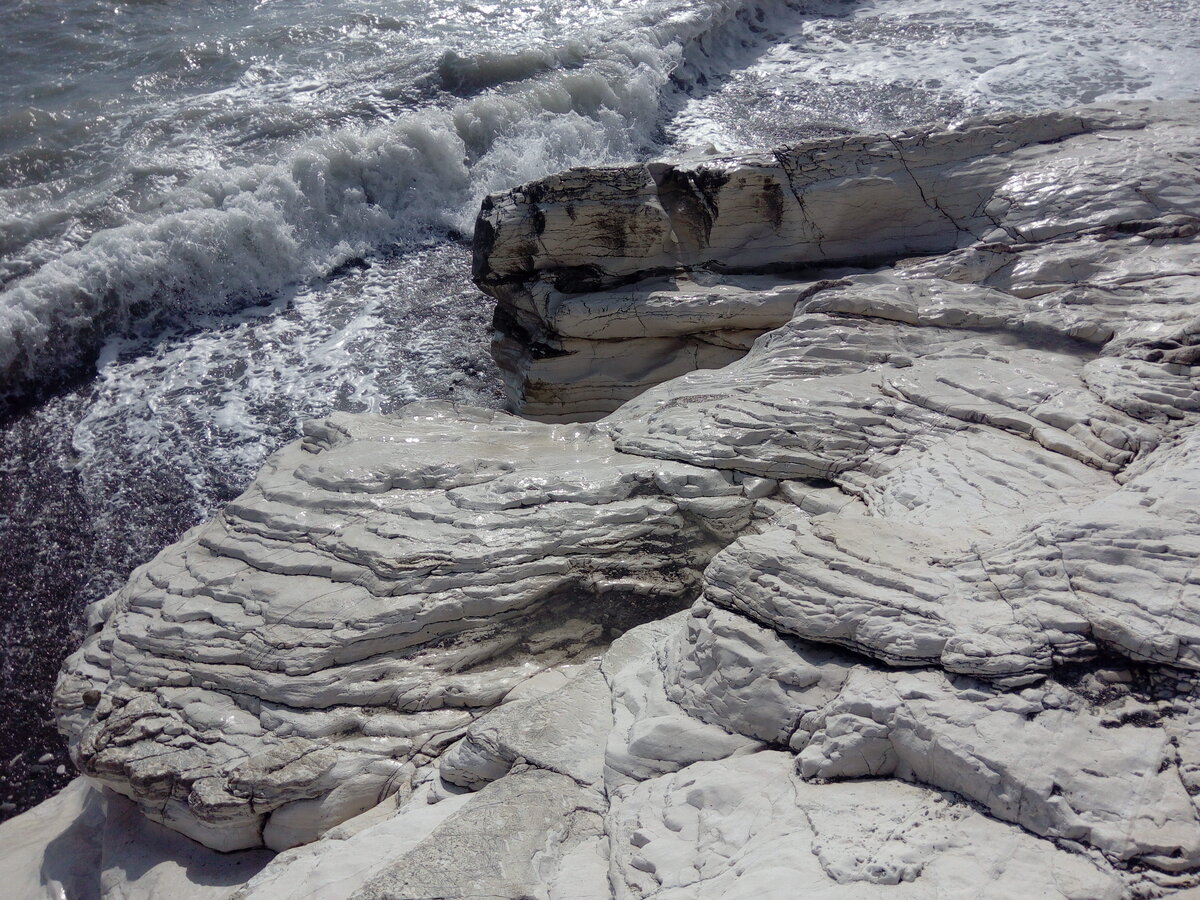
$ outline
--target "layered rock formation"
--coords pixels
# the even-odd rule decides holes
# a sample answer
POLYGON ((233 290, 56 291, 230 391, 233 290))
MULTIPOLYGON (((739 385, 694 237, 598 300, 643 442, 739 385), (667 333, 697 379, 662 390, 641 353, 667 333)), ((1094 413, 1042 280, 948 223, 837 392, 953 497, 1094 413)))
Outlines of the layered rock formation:
MULTIPOLYGON (((1195 174, 1183 122, 1143 122, 1133 107, 975 119, 950 128, 924 127, 897 134, 825 140, 752 155, 685 159, 614 168, 573 170, 486 200, 475 231, 474 277, 497 301, 495 350, 514 407, 533 418, 575 420, 600 417, 647 388, 694 369, 720 367, 741 356, 761 332, 784 325, 816 280, 797 276, 804 269, 869 265, 965 247, 1025 247, 1100 226, 1132 227, 1168 212, 1194 216, 1198 201, 1188 187, 1195 174)), ((1009 309, 984 301, 982 328, 1009 309)), ((1071 336, 1104 340, 1083 321, 1071 336)), ((976 262, 1006 268, 999 249, 976 262)), ((1190 227, 1184 221, 1147 227, 1190 227)))
POLYGON ((621 407, 594 424, 544 424, 489 411, 416 404, 394 419, 332 416, 275 457, 246 495, 137 572, 125 588, 93 608, 93 634, 63 669, 57 711, 86 782, 0 831, 36 835, 0 863, 6 883, 127 898, 150 889, 108 844, 130 809, 227 854, 180 865, 172 831, 144 822, 145 870, 175 886, 196 870, 195 896, 651 898, 818 897, 1182 897, 1200 882, 1200 580, 1200 387, 1193 369, 1200 337, 1200 103, 1180 103, 989 119, 891 136, 820 142, 766 154, 567 173, 488 200, 477 237, 476 277, 498 300, 498 355, 521 410, 536 418, 585 420, 621 407), (223 881, 206 868, 223 859, 243 873, 223 881), (101 839, 80 837, 84 816, 101 839))
POLYGON ((588 660, 612 638, 605 635, 683 604, 699 590, 700 571, 748 523, 753 505, 725 472, 619 453, 608 436, 593 429, 526 423, 498 413, 417 405, 397 419, 336 417, 309 425, 306 439, 275 456, 249 492, 134 575, 127 587, 95 608, 97 632, 70 661, 58 686, 57 704, 80 770, 134 798, 151 816, 220 851, 265 845, 278 850, 309 841, 409 784, 414 773, 461 737, 472 720, 543 671, 588 660))

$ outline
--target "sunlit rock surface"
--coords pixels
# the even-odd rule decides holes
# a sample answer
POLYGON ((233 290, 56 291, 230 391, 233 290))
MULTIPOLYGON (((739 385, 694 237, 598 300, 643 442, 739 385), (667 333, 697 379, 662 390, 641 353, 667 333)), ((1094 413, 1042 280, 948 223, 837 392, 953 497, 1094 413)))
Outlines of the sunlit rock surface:
MULTIPOLYGON (((1196 178, 1194 157, 1187 148, 1194 132, 1194 108, 1127 105, 1029 116, 1003 115, 897 133, 817 141, 757 154, 686 158, 634 166, 571 170, 488 199, 476 225, 474 271, 480 286, 497 299, 495 351, 513 407, 534 418, 575 420, 600 417, 650 386, 697 368, 718 368, 742 355, 758 333, 787 323, 797 299, 808 297, 817 269, 838 270, 962 248, 979 247, 969 281, 1018 278, 1020 294, 1066 289, 1098 275, 1108 294, 1125 295, 1132 278, 1172 264, 1153 253, 1146 259, 1101 262, 1105 254, 1059 247, 1057 240, 1105 225, 1126 233, 1145 228, 1162 235, 1195 230, 1200 198, 1188 187, 1196 178), (1054 246, 1032 265, 1024 260, 1030 241, 1054 246)), ((1045 316, 1084 339, 1103 340, 1086 312, 1050 310, 1045 316)), ((1011 314, 1026 315, 1031 330, 1043 323, 1036 304, 1018 311, 984 300, 979 326, 1011 314)))
POLYGON ((477 238, 476 276, 498 297, 499 354, 519 405, 535 417, 588 419, 622 406, 593 424, 550 424, 450 405, 413 405, 393 419, 341 416, 310 424, 304 439, 275 456, 248 492, 93 607, 93 634, 66 664, 57 695, 59 721, 86 781, 0 829, 0 876, 50 898, 69 882, 96 897, 154 896, 154 890, 201 897, 454 898, 1152 898, 1200 891, 1200 429, 1200 152, 1200 105, 1183 103, 1000 118, 743 156, 567 173, 488 201, 477 238), (150 848, 140 869, 116 837, 150 848))
POLYGON ((729 473, 616 452, 611 437, 590 427, 546 426, 487 411, 411 405, 400 418, 339 417, 310 424, 306 439, 275 455, 249 492, 135 574, 127 587, 96 608, 98 631, 67 664, 56 697, 79 769, 140 803, 150 816, 220 850, 294 847, 409 784, 415 771, 462 737, 471 721, 542 671, 592 658, 617 630, 683 606, 697 593, 703 566, 749 522, 752 505, 729 473))

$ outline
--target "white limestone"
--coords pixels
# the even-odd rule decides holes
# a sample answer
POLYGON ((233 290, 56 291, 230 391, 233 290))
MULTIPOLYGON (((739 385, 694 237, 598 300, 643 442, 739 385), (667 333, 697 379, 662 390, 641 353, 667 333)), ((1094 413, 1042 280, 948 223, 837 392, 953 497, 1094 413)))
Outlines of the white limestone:
POLYGON ((65 666, 56 701, 80 769, 137 801, 148 815, 220 851, 264 845, 280 850, 309 840, 403 787, 416 771, 464 734, 472 719, 530 677, 552 666, 581 659, 603 643, 605 629, 628 620, 631 605, 649 615, 694 593, 703 564, 748 521, 750 502, 723 472, 619 454, 608 437, 589 428, 536 426, 499 413, 411 405, 398 420, 339 417, 310 425, 306 440, 276 455, 248 493, 134 575, 128 586, 101 605, 106 621, 65 666))
POLYGON ((546 419, 605 417, 591 424, 544 424, 485 410, 417 403, 396 417, 332 416, 275 456, 248 492, 92 607, 92 634, 63 670, 56 711, 86 781, 5 827, 0 873, 35 897, 76 888, 82 896, 453 898, 951 897, 1152 898, 1200 890, 1200 462, 1200 169, 1196 168, 1200 104, 1180 103, 996 118, 751 155, 568 172, 488 200, 477 237, 476 277, 498 300, 498 356, 523 412, 546 419), (152 866, 133 869, 143 843, 152 866))
POLYGON ((721 763, 698 763, 674 774, 646 781, 617 802, 610 819, 614 894, 617 898, 788 900, 792 898, 947 898, 1005 900, 1012 897, 1099 900, 1125 897, 1121 877, 1102 864, 1058 851, 1050 844, 1001 825, 948 795, 892 782, 861 782, 817 786, 798 779, 787 754, 770 751, 721 763))
MULTIPOLYGON (((1086 230, 1140 227, 1153 234, 1195 229, 1200 200, 1189 187, 1196 174, 1187 150, 1196 113, 1190 103, 1151 108, 1141 103, 1030 116, 999 115, 943 127, 916 128, 899 134, 821 140, 758 154, 694 157, 635 166, 572 170, 488 199, 476 225, 474 269, 480 285, 497 299, 495 352, 513 405, 527 415, 550 420, 596 418, 650 386, 677 376, 685 368, 718 368, 740 354, 754 333, 783 324, 797 301, 834 267, 858 266, 975 246, 1001 269, 1003 255, 1016 256, 1031 242, 1045 244, 1086 230), (808 277, 776 277, 768 284, 735 273, 810 268, 808 277)), ((1136 270, 1155 266, 1125 258, 1104 277, 1117 292, 1136 270)), ((1062 287, 1075 286, 1098 266, 1074 270, 1061 258, 1053 263, 1062 287)))
POLYGON ((273 854, 261 849, 221 855, 143 817, 133 803, 81 776, 60 793, 39 806, 0 825, 0 896, 34 900, 160 900, 166 896, 193 900, 225 900, 270 862, 273 854))

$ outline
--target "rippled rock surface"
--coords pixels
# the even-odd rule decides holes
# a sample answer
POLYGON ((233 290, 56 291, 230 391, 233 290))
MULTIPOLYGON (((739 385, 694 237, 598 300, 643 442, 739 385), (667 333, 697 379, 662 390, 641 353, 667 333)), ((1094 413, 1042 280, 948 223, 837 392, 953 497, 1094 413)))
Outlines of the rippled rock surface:
POLYGON ((702 567, 748 522, 752 505, 726 472, 616 452, 610 437, 587 427, 546 426, 484 411, 411 405, 398 419, 343 416, 310 424, 307 438, 276 455, 249 492, 135 574, 127 587, 94 610, 99 630, 67 664, 56 699, 80 769, 130 795, 154 817, 220 850, 267 845, 279 850, 306 841, 394 792, 463 733, 468 723, 539 672, 593 656, 609 632, 684 604, 698 591, 702 567))
POLYGON ((136 896, 152 887, 215 897, 792 897, 801 883, 821 897, 1153 897, 1187 893, 1200 882, 1200 580, 1200 388, 1193 365, 1200 355, 1200 104, 1178 102, 1000 118, 733 157, 571 172, 489 199, 480 218, 475 275, 498 297, 498 353, 518 405, 534 418, 602 420, 558 425, 443 404, 412 405, 396 418, 340 416, 315 423, 214 521, 189 533, 92 610, 93 633, 61 675, 57 713, 85 781, 0 831, 17 848, 0 858, 0 875, 42 891, 104 883, 136 896), (146 874, 131 873, 118 850, 132 816, 146 874), (178 831, 226 854, 183 859, 178 831))

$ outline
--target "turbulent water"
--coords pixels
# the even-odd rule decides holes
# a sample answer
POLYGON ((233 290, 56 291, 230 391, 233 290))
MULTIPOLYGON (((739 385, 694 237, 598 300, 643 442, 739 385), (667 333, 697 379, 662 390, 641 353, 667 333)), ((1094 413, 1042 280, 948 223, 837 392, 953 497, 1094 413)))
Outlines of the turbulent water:
POLYGON ((470 3, 453 0, 9 0, 0 14, 0 410, 0 815, 22 810, 67 780, 69 766, 48 719, 47 695, 60 660, 78 638, 83 603, 117 586, 132 568, 243 488, 268 453, 297 434, 297 422, 335 409, 387 411, 409 400, 433 397, 496 405, 500 398, 486 352, 489 306, 469 283, 467 237, 483 195, 570 165, 638 158, 707 143, 723 150, 1007 109, 1026 109, 1108 99, 1190 95, 1200 83, 1200 4, 1186 0, 905 0, 837 3, 652 0, 470 3))

